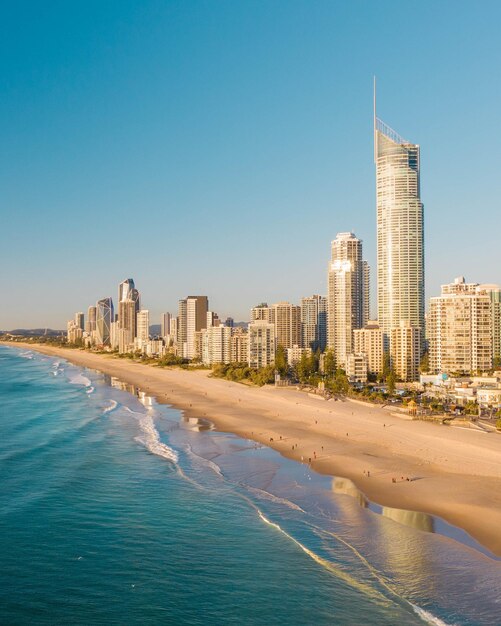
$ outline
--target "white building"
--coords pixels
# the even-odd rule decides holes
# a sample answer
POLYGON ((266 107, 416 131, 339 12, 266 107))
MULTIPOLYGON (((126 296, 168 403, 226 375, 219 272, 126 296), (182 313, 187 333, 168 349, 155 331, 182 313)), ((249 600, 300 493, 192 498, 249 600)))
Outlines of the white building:
POLYGON ((252 322, 248 326, 249 348, 248 362, 250 367, 259 368, 270 365, 274 362, 276 346, 275 341, 275 325, 261 320, 252 322))
POLYGON ((363 383, 367 382, 368 366, 368 361, 366 353, 352 353, 347 356, 346 365, 346 374, 350 382, 359 382, 363 383))
POLYGON ((310 348, 314 351, 319 350, 324 352, 327 342, 327 297, 318 295, 313 295, 309 297, 302 297, 300 306, 301 312, 301 346, 305 348, 310 348))
POLYGON ((206 365, 211 365, 221 363, 228 364, 231 360, 231 340, 232 328, 219 325, 210 327, 201 331, 202 337, 202 362, 206 365))
POLYGON ((396 374, 397 378, 405 382, 415 381, 419 379, 419 368, 421 352, 421 333, 420 329, 414 326, 407 320, 401 320, 398 328, 391 329, 390 344, 390 354, 391 362, 396 374))
POLYGON ((171 335, 171 321, 172 315, 168 312, 161 314, 161 324, 160 336, 163 338, 167 337, 171 335))
POLYGON ((291 348, 286 349, 287 356, 287 360, 288 364, 292 366, 301 361, 302 356, 305 355, 309 357, 311 356, 312 352, 311 348, 303 348, 296 345, 291 348))
POLYGON ((428 324, 430 367, 431 372, 462 373, 470 373, 489 370, 492 366, 493 361, 494 343, 497 338, 499 308, 493 304, 493 292, 484 288, 476 283, 466 283, 464 277, 458 277, 452 284, 442 285, 441 296, 431 297, 428 324))
POLYGON ((338 365, 342 367, 346 365, 347 355, 353 352, 353 331, 364 326, 367 320, 368 306, 366 302, 369 296, 369 287, 368 280, 369 272, 367 263, 362 259, 362 241, 352 233, 339 233, 331 245, 331 258, 328 269, 327 324, 327 347, 334 350, 338 365))
POLYGON ((420 196, 420 149, 418 145, 408 142, 380 120, 374 110, 374 124, 377 212, 377 287, 378 319, 386 338, 390 338, 392 329, 399 329, 401 320, 408 320, 413 327, 424 330, 424 250, 423 227, 423 206, 420 196))
POLYGON ((384 337, 383 332, 377 321, 368 321, 366 325, 363 329, 356 329, 353 334, 354 340, 354 352, 359 354, 363 353, 367 355, 367 363, 368 371, 373 374, 377 374, 382 373, 384 361, 384 337))

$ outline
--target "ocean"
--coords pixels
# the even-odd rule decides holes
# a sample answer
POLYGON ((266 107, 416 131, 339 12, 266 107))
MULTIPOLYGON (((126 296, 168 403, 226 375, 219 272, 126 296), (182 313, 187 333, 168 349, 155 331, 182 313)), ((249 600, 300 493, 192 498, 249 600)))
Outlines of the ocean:
POLYGON ((69 362, 22 349, 0 345, 0 625, 29 624, 316 625, 501 624, 501 562, 462 532, 428 515, 379 507, 368 502, 349 480, 317 475, 308 468, 252 441, 214 430, 209 421, 185 418, 181 412, 103 374, 73 366, 69 362))

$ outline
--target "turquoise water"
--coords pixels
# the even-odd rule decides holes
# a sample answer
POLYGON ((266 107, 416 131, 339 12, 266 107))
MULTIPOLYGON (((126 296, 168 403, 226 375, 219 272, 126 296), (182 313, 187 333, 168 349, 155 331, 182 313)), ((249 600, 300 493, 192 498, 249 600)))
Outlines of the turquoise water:
POLYGON ((368 506, 346 481, 319 476, 269 449, 210 428, 210 424, 184 418, 178 410, 158 405, 145 395, 103 375, 36 353, 0 346, 0 557, 0 624, 354 624, 501 624, 501 564, 473 547, 430 531, 438 521, 368 506))

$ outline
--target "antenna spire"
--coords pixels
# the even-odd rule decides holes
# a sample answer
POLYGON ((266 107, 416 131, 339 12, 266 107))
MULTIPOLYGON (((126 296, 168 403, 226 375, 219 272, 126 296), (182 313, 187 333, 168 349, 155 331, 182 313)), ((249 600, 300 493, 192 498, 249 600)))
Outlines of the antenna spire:
POLYGON ((376 124, 376 119, 377 121, 376 112, 376 77, 374 74, 373 79, 373 122, 374 144, 374 161, 376 164, 377 158, 377 147, 376 124))

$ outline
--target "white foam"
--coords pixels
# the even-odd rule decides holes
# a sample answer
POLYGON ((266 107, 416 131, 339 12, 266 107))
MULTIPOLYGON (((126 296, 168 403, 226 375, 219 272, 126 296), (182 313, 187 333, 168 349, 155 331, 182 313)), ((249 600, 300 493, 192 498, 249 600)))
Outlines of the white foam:
POLYGON ((203 457, 194 453, 190 445, 188 443, 187 447, 187 451, 190 455, 190 456, 194 457, 198 460, 203 464, 207 466, 215 472, 219 477, 224 478, 223 474, 219 466, 211 460, 203 457))
POLYGON ((94 391, 94 387, 92 386, 90 386, 86 391, 87 394, 92 394, 94 391))
POLYGON ((292 509, 296 510, 300 512, 305 513, 303 509, 294 503, 284 498, 279 497, 272 494, 268 492, 258 488, 246 486, 247 489, 259 497, 276 503, 284 505, 292 509))
POLYGON ((116 409, 118 405, 118 402, 114 400, 109 401, 111 402, 110 406, 104 408, 103 413, 104 414, 108 413, 116 409))
MULTIPOLYGON (((149 414, 140 414, 139 425, 144 434, 144 437, 137 437, 136 440, 143 444, 148 451, 169 461, 175 464, 178 462, 178 456, 175 450, 174 450, 167 445, 161 442, 158 431, 155 427, 153 419, 149 414)), ((129 409, 130 413, 136 413, 134 412, 129 409)))
POLYGON ((414 604, 409 602, 415 613, 425 622, 434 626, 456 626, 453 624, 449 624, 445 622, 431 613, 414 604))
POLYGON ((91 387, 91 383, 90 379, 81 374, 78 374, 69 379, 70 384, 82 385, 87 387, 91 387))
POLYGON ((21 352, 19 355, 20 357, 28 359, 33 359, 33 353, 31 352, 21 352))

